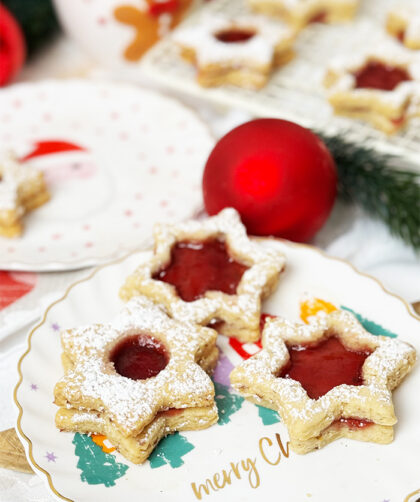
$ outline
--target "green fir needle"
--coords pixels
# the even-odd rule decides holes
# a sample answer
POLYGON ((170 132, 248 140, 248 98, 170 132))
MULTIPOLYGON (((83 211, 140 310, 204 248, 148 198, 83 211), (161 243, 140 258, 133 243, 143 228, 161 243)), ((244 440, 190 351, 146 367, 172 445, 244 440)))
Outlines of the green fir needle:
POLYGON ((359 145, 349 141, 340 136, 326 136, 318 133, 325 143, 333 156, 337 165, 339 180, 339 195, 342 199, 359 205, 369 214, 383 221, 389 228, 392 234, 398 236, 418 251, 420 250, 420 173, 396 167, 397 158, 388 154, 381 153, 371 148, 359 145))

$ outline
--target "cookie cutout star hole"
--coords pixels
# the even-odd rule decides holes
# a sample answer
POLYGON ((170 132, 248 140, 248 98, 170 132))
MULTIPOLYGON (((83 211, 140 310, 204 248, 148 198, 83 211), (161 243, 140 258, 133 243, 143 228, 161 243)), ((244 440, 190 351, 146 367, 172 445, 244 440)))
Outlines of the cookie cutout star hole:
POLYGON ((206 326, 221 322, 218 326, 219 332, 227 336, 234 336, 244 342, 251 342, 260 339, 259 325, 261 310, 261 301, 273 291, 285 266, 285 259, 281 248, 276 245, 267 246, 254 239, 249 238, 237 212, 231 208, 226 208, 217 215, 203 220, 196 220, 175 224, 157 224, 154 228, 154 248, 153 255, 138 267, 126 280, 120 291, 121 298, 126 301, 138 295, 146 295, 156 303, 162 304, 170 316, 183 322, 187 321, 206 326))
POLYGON ((229 295, 236 294, 237 287, 244 273, 249 268, 237 261, 230 255, 224 239, 207 239, 203 241, 184 241, 178 242, 171 248, 171 259, 168 265, 153 275, 153 278, 174 285, 179 296, 183 301, 190 302, 203 297, 207 291, 220 291, 229 295))
POLYGON ((327 337, 320 342, 312 345, 292 345, 286 344, 290 358, 288 363, 280 372, 279 377, 292 379, 299 382, 311 399, 317 399, 336 387, 343 384, 357 386, 363 385, 362 367, 367 357, 373 352, 369 349, 361 350, 351 350, 342 343, 337 336, 332 335, 327 337))
POLYGON ((362 88, 369 89, 374 89, 386 91, 392 91, 403 82, 411 81, 412 77, 405 67, 401 67, 375 60, 368 60, 365 65, 354 73, 355 81, 355 88, 358 89, 362 88))

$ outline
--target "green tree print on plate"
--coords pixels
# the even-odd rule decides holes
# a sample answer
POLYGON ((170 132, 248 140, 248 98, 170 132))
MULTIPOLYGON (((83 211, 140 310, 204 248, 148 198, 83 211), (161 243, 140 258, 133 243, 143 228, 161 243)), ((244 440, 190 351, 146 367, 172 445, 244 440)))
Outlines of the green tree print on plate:
POLYGON ((77 466, 82 472, 80 476, 82 481, 92 485, 102 484, 107 487, 114 486, 117 479, 121 478, 126 472, 129 466, 125 464, 117 462, 115 458, 112 454, 105 453, 99 446, 95 444, 89 436, 82 434, 76 433, 72 442, 75 446, 75 455, 79 458, 77 466))
POLYGON ((256 405, 258 409, 258 414, 261 419, 263 423, 263 425, 271 425, 277 423, 281 421, 277 411, 258 405, 256 405))
POLYGON ((162 466, 168 464, 173 468, 177 468, 184 464, 182 457, 194 449, 194 445, 188 442, 186 438, 178 432, 167 436, 160 441, 148 458, 151 468, 157 468, 162 466))
POLYGON ((215 399, 218 410, 219 418, 218 425, 225 425, 231 421, 230 417, 240 409, 244 400, 244 398, 238 395, 229 392, 229 388, 221 383, 214 382, 215 390, 215 399))

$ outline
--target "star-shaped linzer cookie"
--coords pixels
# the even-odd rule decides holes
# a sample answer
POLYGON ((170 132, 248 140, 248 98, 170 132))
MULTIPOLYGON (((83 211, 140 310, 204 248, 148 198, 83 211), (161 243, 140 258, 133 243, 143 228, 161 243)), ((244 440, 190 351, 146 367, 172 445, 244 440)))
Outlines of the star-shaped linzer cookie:
POLYGON ((305 453, 322 447, 334 440, 343 437, 388 444, 393 438, 393 426, 396 422, 391 391, 398 386, 414 365, 417 354, 412 346, 400 340, 368 334, 350 312, 338 310, 313 321, 308 325, 294 324, 281 318, 267 319, 262 338, 263 350, 241 364, 233 370, 230 377, 233 387, 245 397, 254 402, 278 411, 288 429, 292 449, 298 453, 305 453))
POLYGON ((389 41, 384 40, 379 44, 358 54, 352 54, 336 58, 330 62, 324 78, 324 85, 327 90, 328 99, 336 114, 362 120, 370 123, 387 134, 392 134, 404 127, 411 118, 419 115, 418 103, 420 94, 420 64, 416 57, 389 41))
POLYGON ((197 80, 200 85, 207 87, 229 84, 252 89, 258 89, 264 86, 267 82, 271 72, 276 68, 284 65, 294 58, 293 45, 296 35, 294 30, 284 23, 271 20, 263 16, 251 15, 232 18, 216 15, 207 14, 202 16, 192 25, 180 27, 173 35, 173 39, 180 48, 181 56, 197 67, 197 80))
POLYGON ((60 408, 56 416, 56 425, 62 430, 89 433, 105 434, 121 453, 134 462, 139 463, 145 460, 162 437, 177 430, 194 430, 208 427, 217 421, 218 416, 214 401, 214 387, 207 372, 211 373, 217 362, 218 350, 215 345, 217 334, 214 330, 189 323, 181 323, 168 317, 163 309, 144 297, 139 296, 130 301, 114 321, 106 324, 95 324, 62 332, 64 376, 55 386, 55 402, 60 408))
POLYGON ((222 334, 235 337, 244 343, 258 340, 260 336, 259 326, 262 300, 274 290, 285 264, 284 254, 278 248, 266 246, 261 242, 249 238, 237 212, 228 207, 215 216, 201 221, 194 220, 172 225, 157 224, 154 230, 155 247, 153 255, 129 276, 120 291, 120 295, 125 301, 138 294, 142 294, 163 305, 171 316, 179 320, 193 322, 203 325, 211 323, 222 334))

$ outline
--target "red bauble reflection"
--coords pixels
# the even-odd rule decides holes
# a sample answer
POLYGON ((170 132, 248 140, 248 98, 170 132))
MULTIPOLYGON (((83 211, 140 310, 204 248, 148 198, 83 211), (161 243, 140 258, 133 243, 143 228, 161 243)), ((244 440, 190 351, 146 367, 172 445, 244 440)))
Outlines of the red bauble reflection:
POLYGON ((218 142, 208 158, 203 177, 203 194, 206 210, 212 216, 227 206, 237 208, 250 235, 274 235, 297 241, 308 241, 322 227, 329 215, 336 197, 337 175, 334 162, 324 143, 312 132, 296 124, 278 119, 257 119, 235 128, 218 142))
POLYGON ((24 63, 26 55, 26 46, 23 32, 16 19, 7 8, 0 4, 0 87, 11 81, 22 67, 24 63))

